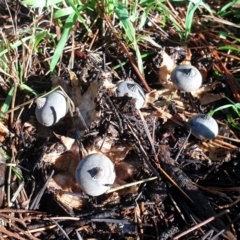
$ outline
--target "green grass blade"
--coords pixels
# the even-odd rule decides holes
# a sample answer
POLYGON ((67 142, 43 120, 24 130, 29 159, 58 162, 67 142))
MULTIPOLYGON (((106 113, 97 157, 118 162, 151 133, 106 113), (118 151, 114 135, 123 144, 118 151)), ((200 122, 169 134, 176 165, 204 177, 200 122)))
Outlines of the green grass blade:
POLYGON ((77 13, 76 15, 74 11, 69 17, 68 17, 65 23, 63 32, 61 38, 58 43, 53 55, 52 60, 50 64, 50 71, 53 72, 62 54, 66 43, 70 34, 72 27, 75 23, 77 19, 77 13))
POLYGON ((53 5, 55 5, 63 1, 61 0, 36 0, 38 1, 34 0, 25 0, 20 3, 31 6, 35 8, 46 7, 53 5))
POLYGON ((225 11, 233 5, 239 3, 239 0, 232 0, 232 1, 223 6, 217 13, 217 15, 222 16, 227 12, 225 11))
POLYGON ((55 11, 53 15, 54 20, 55 19, 70 15, 71 14, 75 11, 74 10, 72 7, 68 7, 66 8, 60 9, 55 11))
POLYGON ((81 4, 80 6, 80 2, 79 0, 78 4, 79 2, 79 5, 75 6, 75 5, 72 0, 66 0, 69 5, 74 9, 75 13, 77 16, 77 17, 79 20, 84 26, 88 32, 92 32, 87 25, 85 21, 80 14, 81 11, 86 8, 85 6, 81 4))
MULTIPOLYGON (((20 46, 25 42, 32 38, 32 36, 28 36, 28 37, 23 38, 20 40, 19 40, 16 42, 12 44, 11 42, 10 44, 10 48, 13 49, 14 49, 20 46)), ((8 51, 8 49, 6 49, 1 52, 0 53, 0 57, 7 53, 8 51)))
POLYGON ((219 50, 228 50, 226 51, 230 50, 233 51, 240 52, 240 48, 238 48, 234 46, 229 45, 225 45, 225 46, 218 47, 219 50))
POLYGON ((4 113, 8 111, 10 107, 12 99, 14 92, 14 90, 15 86, 12 86, 8 93, 8 94, 2 107, 1 108, 0 120, 4 120, 5 118, 6 117, 4 113))
POLYGON ((233 104, 227 104, 223 106, 221 106, 209 112, 209 113, 212 117, 214 113, 221 110, 228 108, 233 107, 233 104))
POLYGON ((186 31, 185 34, 185 39, 186 41, 189 37, 191 30, 193 18, 195 12, 199 6, 201 1, 200 0, 198 4, 197 2, 197 4, 193 6, 193 4, 194 3, 190 2, 189 3, 186 15, 185 30, 186 31))
POLYGON ((30 87, 23 83, 20 85, 21 89, 22 89, 31 93, 36 96, 38 95, 38 93, 30 87))

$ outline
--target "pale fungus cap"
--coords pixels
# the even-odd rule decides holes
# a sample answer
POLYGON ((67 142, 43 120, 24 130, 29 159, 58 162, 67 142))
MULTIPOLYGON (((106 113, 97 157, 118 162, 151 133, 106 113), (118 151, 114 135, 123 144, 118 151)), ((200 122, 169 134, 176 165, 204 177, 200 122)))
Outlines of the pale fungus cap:
POLYGON ((181 90, 188 92, 197 91, 195 90, 199 89, 202 84, 202 76, 198 69, 190 64, 185 64, 177 66, 171 73, 171 78, 174 84, 181 90))
POLYGON ((36 99, 36 104, 37 106, 35 110, 35 114, 37 119, 40 124, 47 126, 51 126, 58 122, 59 120, 65 116, 68 110, 67 103, 67 101, 62 91, 58 90, 51 93, 44 97, 40 97, 36 99))
POLYGON ((120 80, 116 85, 115 95, 118 97, 122 97, 126 95, 135 99, 136 99, 135 107, 138 109, 139 109, 143 106, 145 99, 145 95, 143 90, 140 85, 139 85, 133 81, 127 80, 120 80))
POLYGON ((189 120, 188 124, 191 130, 191 133, 196 137, 201 140, 209 140, 214 138, 217 137, 219 130, 218 125, 215 119, 210 116, 209 114, 199 114, 195 116, 194 116, 190 119, 189 120))
POLYGON ((80 161, 76 170, 76 179, 79 185, 83 191, 87 194, 91 196, 98 196, 105 193, 106 191, 110 189, 115 180, 116 175, 115 172, 114 165, 109 158, 102 154, 98 153, 94 153, 87 156, 80 161))

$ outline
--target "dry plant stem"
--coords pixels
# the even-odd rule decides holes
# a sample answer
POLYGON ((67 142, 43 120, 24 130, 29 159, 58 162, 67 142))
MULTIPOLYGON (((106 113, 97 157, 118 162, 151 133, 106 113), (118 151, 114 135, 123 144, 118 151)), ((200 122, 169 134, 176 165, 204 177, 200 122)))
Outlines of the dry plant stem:
POLYGON ((231 138, 220 135, 218 135, 218 138, 220 138, 228 140, 235 142, 240 143, 240 140, 235 138, 231 138))
POLYGON ((230 211, 227 210, 222 212, 218 214, 215 214, 217 215, 211 217, 204 221, 192 227, 178 235, 173 238, 175 240, 176 240, 197 229, 209 223, 209 222, 213 221, 217 218, 227 213, 228 212, 230 211))
MULTIPOLYGON (((12 100, 11 104, 11 108, 14 108, 15 107, 15 103, 17 90, 17 84, 15 81, 14 86, 14 91, 12 100)), ((13 126, 14 114, 14 112, 11 113, 10 122, 10 126, 13 126)))
POLYGON ((212 230, 214 229, 210 230, 203 236, 202 236, 201 240, 209 239, 208 237, 210 236, 210 240, 212 235, 213 235, 214 230, 212 230))
POLYGON ((2 154, 0 154, 0 177, 1 175, 0 182, 0 207, 2 207, 5 200, 5 186, 6 182, 5 178, 6 172, 6 160, 2 154))
POLYGON ((237 200, 236 200, 230 204, 229 204, 222 206, 218 206, 219 209, 223 209, 230 208, 234 206, 240 202, 240 197, 238 197, 237 200))
POLYGON ((2 227, 0 227, 0 232, 6 235, 12 239, 25 240, 25 238, 20 237, 18 234, 14 233, 13 233, 10 231, 9 231, 6 229, 2 227))
POLYGON ((31 205, 30 208, 31 209, 35 210, 37 208, 43 194, 49 182, 53 176, 54 174, 54 169, 51 174, 45 184, 41 190, 37 195, 31 205))
POLYGON ((70 239, 67 234, 63 229, 56 221, 52 219, 52 220, 57 226, 62 233, 66 238, 66 239, 70 240, 70 239))
POLYGON ((17 106, 11 109, 4 113, 6 114, 10 113, 20 108, 21 108, 26 105, 31 104, 39 97, 44 97, 49 94, 53 92, 58 89, 60 89, 64 94, 64 95, 67 99, 68 104, 69 106, 69 110, 72 117, 73 115, 74 110, 75 112, 75 106, 73 102, 61 86, 59 86, 55 87, 55 88, 48 92, 33 98, 34 99, 32 99, 17 106))
POLYGON ((188 224, 181 210, 178 206, 176 202, 173 198, 171 194, 169 192, 168 194, 175 207, 179 213, 181 217, 185 223, 186 224, 188 224))
MULTIPOLYGON (((154 154, 155 161, 157 162, 158 160, 156 152, 154 146, 154 144, 151 137, 150 132, 148 128, 145 120, 140 110, 138 110, 138 113, 141 118, 142 122, 143 122, 144 128, 146 132, 148 138, 154 154)), ((169 177, 167 173, 162 169, 160 165, 158 167, 160 170, 165 176, 166 177, 181 191, 182 191, 183 194, 191 201, 192 201, 186 193, 180 188, 179 187, 171 178, 172 177, 169 177)), ((148 165, 150 164, 151 168, 152 167, 151 163, 147 163, 149 164, 148 165)), ((152 172, 156 172, 155 170, 152 172)), ((158 173, 157 176, 159 176, 158 173)))
POLYGON ((91 42, 88 50, 90 51, 94 43, 99 32, 99 29, 97 29, 97 30, 94 34, 91 42))
POLYGON ((198 185, 197 186, 205 191, 211 192, 215 191, 216 192, 233 192, 237 191, 235 192, 240 192, 240 187, 230 187, 226 188, 216 187, 205 187, 198 185))
POLYGON ((236 80, 231 73, 222 62, 222 60, 219 56, 217 51, 213 49, 209 49, 212 50, 212 54, 214 58, 216 58, 218 64, 214 64, 214 65, 218 65, 222 72, 225 74, 226 80, 233 94, 233 95, 237 102, 240 102, 240 85, 236 80))
POLYGON ((157 157, 154 145, 154 143, 149 130, 145 120, 140 110, 137 109, 137 111, 143 123, 144 127, 144 129, 145 131, 151 146, 152 150, 153 153, 156 160, 157 160, 157 157))
MULTIPOLYGON (((10 190, 11 183, 12 171, 12 166, 10 166, 8 171, 8 175, 7 188, 7 200, 8 206, 9 208, 11 203, 10 200, 10 195, 11 197, 10 190)), ((11 149, 12 155, 11 162, 15 163, 15 154, 13 149, 11 149)))
MULTIPOLYGON (((35 229, 29 230, 28 229, 28 233, 32 233, 41 232, 46 230, 50 230, 57 227, 57 225, 52 225, 48 226, 35 229)), ((23 233, 25 232, 20 232, 21 235, 25 234, 23 233)))
POLYGON ((25 235, 25 240, 27 235, 28 239, 33 240, 38 240, 38 238, 36 238, 27 231, 24 231, 20 228, 15 225, 14 224, 14 229, 18 231, 20 234, 22 232, 23 235, 25 235))
POLYGON ((218 139, 216 139, 211 143, 213 144, 222 147, 220 148, 224 148, 228 149, 233 150, 239 147, 236 146, 231 144, 218 139))
POLYGON ((13 112, 18 109, 22 108, 24 106, 33 102, 37 97, 36 97, 32 99, 17 106, 11 109, 4 113, 7 114, 13 112))
POLYGON ((174 160, 177 161, 181 153, 189 138, 191 134, 191 130, 190 128, 189 133, 182 145, 177 154, 174 160))
POLYGON ((149 178, 137 181, 132 183, 128 183, 114 188, 109 189, 106 193, 109 193, 117 191, 123 189, 133 186, 144 183, 150 181, 156 180, 158 177, 153 177, 149 178))
MULTIPOLYGON (((212 208, 208 200, 203 193, 199 190, 197 186, 193 184, 191 180, 188 177, 180 168, 176 166, 175 161, 170 157, 170 153, 169 152, 165 147, 161 146, 160 145, 159 156, 159 160, 162 164, 165 171, 173 178, 183 191, 187 193, 188 195, 192 200, 196 210, 201 217, 204 218, 208 218, 213 216, 217 214, 215 212, 212 208)), ((225 229, 225 226, 223 222, 219 219, 215 219, 212 223, 212 225, 221 231, 221 230, 225 229)), ((224 233, 225 237, 226 236, 231 240, 236 240, 236 237, 228 230, 227 229, 224 233)))
POLYGON ((71 35, 72 41, 71 49, 70 49, 71 51, 71 55, 69 61, 68 67, 69 69, 73 69, 74 68, 75 54, 74 50, 75 42, 75 31, 71 31, 71 35))
MULTIPOLYGON (((148 166, 157 177, 160 178, 160 176, 156 169, 153 166, 149 160, 149 158, 142 145, 141 146, 141 142, 140 140, 134 132, 131 126, 131 123, 123 114, 122 117, 123 118, 126 120, 128 127, 135 138, 137 140, 139 149, 141 150, 145 164, 146 162, 148 166)), ((135 148, 137 148, 136 144, 135 143, 135 148)))
POLYGON ((136 65, 134 60, 133 59, 124 43, 121 41, 116 32, 110 20, 106 14, 105 13, 103 14, 105 19, 107 23, 111 29, 114 35, 114 36, 118 42, 119 42, 128 58, 132 66, 136 72, 136 73, 142 82, 142 83, 148 92, 152 91, 151 90, 149 86, 148 85, 148 84, 143 76, 136 65))
POLYGON ((17 198, 20 193, 20 192, 24 186, 24 182, 22 182, 19 186, 18 188, 14 194, 9 204, 9 207, 12 207, 13 203, 15 202, 17 198))

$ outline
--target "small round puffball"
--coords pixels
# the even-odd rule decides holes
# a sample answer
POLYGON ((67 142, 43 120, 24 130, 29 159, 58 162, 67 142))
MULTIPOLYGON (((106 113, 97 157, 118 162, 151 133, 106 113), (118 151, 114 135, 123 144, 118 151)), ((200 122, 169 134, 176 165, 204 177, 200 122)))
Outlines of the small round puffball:
POLYGON ((87 156, 80 161, 76 170, 76 179, 79 185, 83 191, 87 194, 91 196, 98 196, 105 193, 106 191, 110 189, 115 180, 116 175, 115 172, 114 165, 109 158, 102 154, 98 153, 94 153, 87 156))
POLYGON ((138 109, 139 109, 143 106, 145 99, 145 95, 143 90, 140 85, 139 85, 133 81, 127 80, 120 80, 116 85, 115 95, 118 97, 122 97, 126 95, 135 99, 136 99, 135 107, 138 109))
POLYGON ((199 89, 202 84, 202 76, 198 69, 190 64, 185 64, 177 66, 171 73, 171 78, 174 84, 181 90, 188 92, 197 91, 195 90, 199 89))
POLYGON ((67 101, 62 91, 58 90, 51 93, 44 97, 40 97, 36 99, 36 104, 37 106, 35 110, 35 114, 37 119, 40 124, 47 126, 51 126, 58 122, 59 120, 65 116, 68 110, 67 103, 67 101))
POLYGON ((218 134, 219 130, 218 125, 215 119, 213 118, 208 114, 199 114, 195 116, 194 116, 189 120, 188 124, 191 130, 191 133, 196 137, 201 140, 209 140, 215 138, 218 134))

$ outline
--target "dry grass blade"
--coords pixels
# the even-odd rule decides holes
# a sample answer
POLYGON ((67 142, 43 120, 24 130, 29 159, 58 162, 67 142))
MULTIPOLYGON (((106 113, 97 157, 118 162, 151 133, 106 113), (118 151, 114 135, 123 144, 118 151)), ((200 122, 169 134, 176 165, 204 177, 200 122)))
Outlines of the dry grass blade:
POLYGON ((213 57, 217 60, 217 63, 214 65, 219 69, 220 69, 225 76, 226 78, 226 80, 231 90, 234 97, 237 102, 240 102, 240 85, 231 73, 222 62, 220 57, 219 56, 218 52, 214 49, 212 49, 212 53, 213 57))
POLYGON ((177 240, 182 237, 188 234, 196 229, 197 229, 211 222, 212 221, 213 221, 217 218, 222 216, 223 215, 228 213, 230 211, 226 210, 222 212, 213 216, 202 222, 192 227, 185 231, 180 234, 179 234, 172 239, 177 240))
POLYGON ((149 178, 137 181, 130 183, 125 184, 120 186, 109 189, 106 193, 109 193, 124 189, 129 187, 144 183, 158 179, 158 177, 153 177, 149 178))
POLYGON ((13 238, 20 240, 26 240, 26 239, 21 237, 17 234, 15 233, 11 233, 13 232, 9 231, 6 229, 2 227, 0 227, 0 232, 7 235, 8 237, 13 238))

